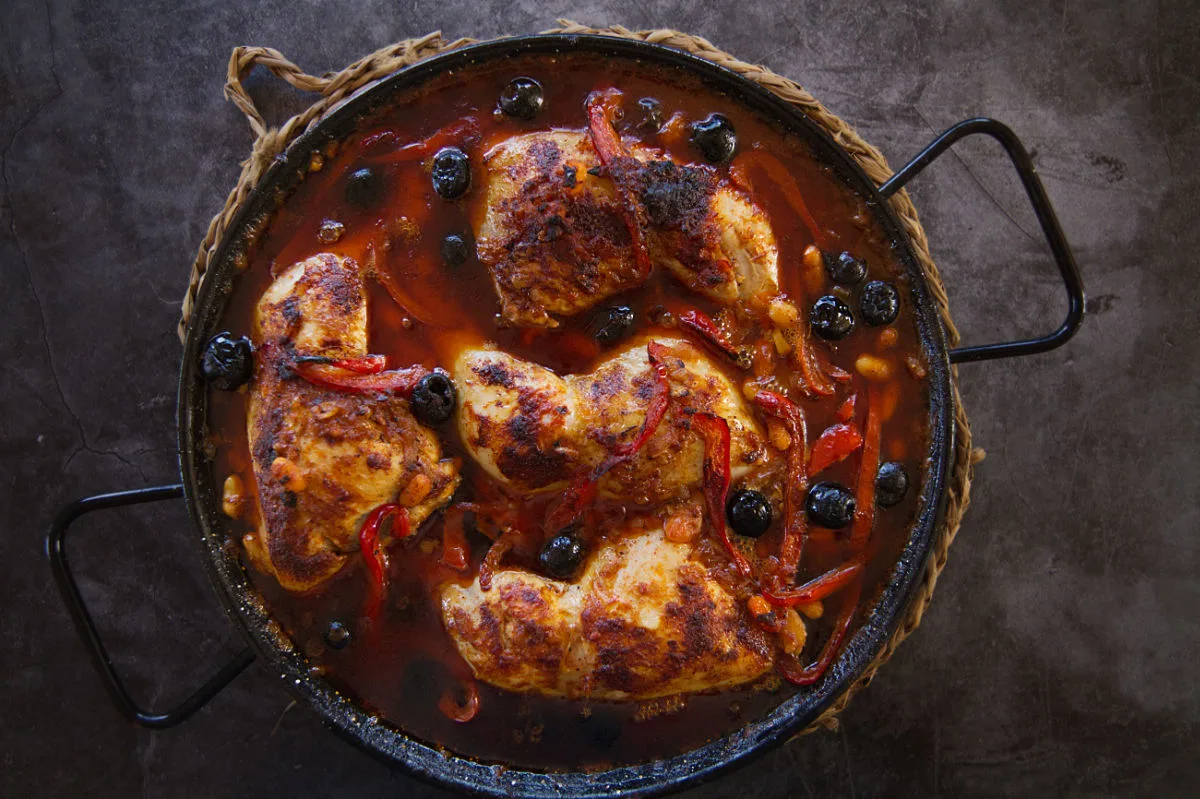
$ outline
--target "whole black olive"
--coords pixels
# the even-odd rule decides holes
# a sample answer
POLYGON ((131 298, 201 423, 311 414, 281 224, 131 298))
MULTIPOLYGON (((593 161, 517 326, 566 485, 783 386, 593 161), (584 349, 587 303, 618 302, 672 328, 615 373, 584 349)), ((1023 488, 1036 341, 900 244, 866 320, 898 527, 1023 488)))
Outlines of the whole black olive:
POLYGON ((527 120, 534 118, 541 110, 544 104, 544 93, 541 84, 537 81, 528 77, 517 77, 510 81, 502 91, 499 101, 500 108, 507 115, 516 119, 527 120))
POLYGON ((814 304, 810 313, 810 323, 814 331, 823 338, 829 340, 840 340, 849 335, 854 329, 855 321, 852 311, 846 303, 834 295, 826 295, 818 299, 814 304))
POLYGON ((631 330, 636 318, 634 311, 629 306, 615 306, 604 310, 600 318, 599 326, 594 335, 595 340, 605 346, 613 344, 622 338, 631 330))
POLYGON ((213 337, 207 345, 202 358, 202 370, 205 378, 217 388, 223 390, 234 390, 249 380, 253 370, 253 346, 247 337, 234 337, 228 332, 222 332, 213 337))
POLYGON ((454 412, 457 398, 454 383, 445 372, 435 371, 422 378, 414 389, 410 405, 412 411, 418 422, 428 427, 436 426, 448 420, 454 412))
POLYGON ((890 323, 896 318, 899 308, 899 294, 893 285, 882 281, 871 281, 864 286, 860 302, 860 306, 863 318, 869 324, 873 326, 882 326, 890 323))
POLYGON ((638 123, 638 127, 649 131, 656 132, 661 128, 663 122, 662 105, 657 99, 649 97, 644 97, 638 100, 638 106, 640 110, 640 119, 638 123))
POLYGON ((810 488, 806 500, 806 511, 809 518, 815 524, 832 529, 842 528, 851 522, 856 510, 856 499, 848 488, 837 483, 829 482, 818 482, 810 488))
POLYGON ((461 150, 455 147, 445 147, 438 151, 432 161, 432 181, 435 191, 445 200, 454 200, 463 196, 470 187, 471 179, 470 163, 467 155, 461 150))
POLYGON ((333 621, 330 625, 324 636, 325 643, 334 650, 341 650, 350 642, 352 635, 350 631, 345 625, 337 621, 333 621))
POLYGON ((454 233, 446 236, 441 242, 440 251, 444 264, 450 267, 457 267, 465 263, 470 253, 470 248, 466 236, 454 233))
POLYGON ((721 163, 731 159, 737 145, 736 133, 732 122, 722 114, 714 113, 704 119, 691 125, 692 140, 710 163, 721 163))
POLYGON ((885 462, 879 468, 875 481, 875 494, 878 504, 883 507, 891 507, 897 505, 904 497, 908 488, 909 480, 907 472, 904 466, 897 462, 885 462))
POLYGON ((772 519, 772 508, 770 503, 761 492, 751 489, 739 489, 731 495, 727 503, 726 514, 733 531, 739 535, 752 538, 759 538, 769 529, 772 519))
POLYGON ((830 278, 834 283, 845 286, 856 285, 866 277, 867 267, 863 261, 856 258, 846 251, 836 255, 829 253, 823 253, 823 258, 826 270, 830 278))
POLYGON ((361 208, 370 208, 378 204, 384 193, 384 180, 378 172, 370 168, 362 168, 350 174, 346 181, 344 192, 345 199, 349 204, 361 208))
POLYGON ((585 554, 585 549, 582 542, 574 536, 569 534, 560 534, 548 541, 539 554, 538 559, 539 564, 544 572, 553 577, 561 579, 568 579, 576 572, 582 561, 585 554))

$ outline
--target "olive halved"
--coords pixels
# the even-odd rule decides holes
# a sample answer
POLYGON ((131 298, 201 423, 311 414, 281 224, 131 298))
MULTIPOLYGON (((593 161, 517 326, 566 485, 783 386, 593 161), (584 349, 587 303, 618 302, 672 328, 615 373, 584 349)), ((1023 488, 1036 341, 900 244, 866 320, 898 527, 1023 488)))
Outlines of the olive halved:
POLYGON ((445 422, 452 416, 456 405, 457 393, 453 382, 447 374, 441 371, 435 371, 422 378, 414 389, 410 403, 410 408, 418 422, 428 427, 432 427, 445 422))
POLYGON ((599 327, 594 334, 595 340, 602 345, 611 345, 619 340, 629 333, 636 319, 636 315, 632 308, 623 305, 608 308, 603 311, 599 321, 599 327))
POLYGON ((443 263, 450 267, 457 267, 466 262, 470 253, 470 247, 465 234, 452 233, 444 237, 440 246, 440 252, 443 263))
POLYGON ((211 339, 206 347, 202 357, 202 370, 206 379, 218 389, 229 391, 237 388, 249 380, 253 371, 253 346, 249 339, 243 336, 237 337, 226 331, 218 334, 211 339))
POLYGON ((469 158, 461 149, 454 147, 444 147, 436 153, 433 159, 431 177, 434 190, 445 200, 455 200, 463 196, 470 189, 471 175, 469 158))
POLYGON ((885 326, 895 320, 899 310, 899 295, 896 289, 892 284, 881 281, 871 281, 864 285, 860 301, 860 308, 863 318, 870 326, 885 326))
POLYGON ((806 512, 812 522, 825 528, 836 529, 844 527, 852 521, 857 508, 856 500, 852 492, 843 485, 833 482, 818 482, 810 488, 806 498, 806 512))
POLYGON ((741 489, 734 492, 729 498, 726 509, 726 515, 731 527, 736 534, 751 538, 761 537, 770 527, 773 513, 771 503, 761 492, 751 489, 741 489))
POLYGON ((691 140, 710 163, 722 163, 731 159, 737 147, 737 136, 732 122, 722 114, 714 113, 704 119, 691 125, 691 140))
POLYGON ((904 466, 897 462, 886 462, 880 466, 875 479, 875 494, 878 504, 883 507, 893 507, 903 500, 908 488, 909 480, 907 472, 904 466))
POLYGON ((826 295, 818 299, 814 304, 810 312, 810 324, 815 333, 822 338, 829 340, 840 340, 849 335, 854 329, 855 321, 853 314, 849 306, 841 299, 832 295, 826 295))
POLYGON ((325 643, 331 648, 337 650, 343 649, 352 640, 352 635, 349 629, 343 623, 334 620, 330 625, 324 636, 325 643))
POLYGON ((552 577, 560 579, 568 579, 576 573, 587 551, 582 543, 576 536, 563 532, 548 541, 538 555, 538 562, 544 572, 552 577))
POLYGON ((856 258, 848 252, 843 252, 839 254, 823 253, 823 258, 826 271, 832 281, 836 284, 846 286, 856 285, 864 279, 867 273, 867 267, 864 261, 856 258))
POLYGON ((544 92, 540 83, 532 78, 522 76, 513 79, 502 90, 499 100, 499 106, 502 112, 508 116, 516 119, 527 120, 533 119, 542 109, 544 104, 544 92))
POLYGON ((345 199, 351 205, 365 209, 377 205, 383 196, 385 187, 383 177, 376 170, 369 168, 362 168, 353 172, 347 177, 344 192, 345 199))

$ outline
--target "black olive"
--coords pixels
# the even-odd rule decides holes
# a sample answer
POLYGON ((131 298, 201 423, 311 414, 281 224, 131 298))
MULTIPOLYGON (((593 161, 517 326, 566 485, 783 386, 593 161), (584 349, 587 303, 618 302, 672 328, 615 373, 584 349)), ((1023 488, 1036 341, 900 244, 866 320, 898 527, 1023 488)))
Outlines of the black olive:
POLYGON ((856 285, 866 277, 867 267, 863 261, 856 258, 846 251, 836 255, 829 253, 823 253, 823 258, 826 270, 830 278, 835 284, 847 286, 856 285))
POLYGON ((772 519, 772 506, 765 496, 759 491, 751 489, 739 489, 731 495, 727 503, 726 514, 733 531, 739 535, 752 538, 759 538, 769 529, 772 519))
POLYGON ((899 295, 895 287, 888 283, 881 281, 871 281, 864 286, 860 302, 860 306, 863 318, 869 324, 873 326, 882 326, 890 323, 896 318, 899 308, 899 295))
POLYGON ((907 472, 904 466, 897 462, 887 462, 880 465, 875 481, 875 494, 878 504, 883 507, 891 507, 897 505, 904 497, 908 488, 909 480, 907 472))
POLYGON ((384 192, 384 182, 382 176, 375 170, 368 168, 362 168, 350 174, 346 181, 344 192, 345 199, 349 204, 361 208, 369 208, 375 206, 382 199, 384 192))
POLYGON ((457 267, 465 263, 470 253, 470 248, 465 235, 454 233, 446 236, 441 242, 440 251, 443 262, 450 267, 457 267))
POLYGON ((633 309, 627 306, 615 306, 604 310, 600 319, 600 326, 593 336, 600 344, 607 346, 614 343, 621 339, 631 330, 636 318, 633 309))
POLYGON ((213 337, 209 342, 202 357, 202 370, 206 379, 221 390, 234 390, 249 380, 253 370, 253 346, 247 337, 234 337, 228 332, 222 332, 213 337))
POLYGON ((544 572, 553 577, 561 579, 568 579, 576 572, 582 561, 585 553, 585 549, 582 542, 574 536, 569 534, 559 534, 546 543, 538 557, 538 561, 544 572))
POLYGON ((844 301, 832 295, 826 295, 818 299, 814 304, 810 313, 810 323, 814 331, 823 338, 829 340, 840 340, 849 335, 853 330, 855 322, 853 314, 850 308, 844 301))
POLYGON ((544 93, 541 84, 537 81, 528 77, 517 77, 510 81, 501 92, 499 103, 501 110, 507 115, 516 119, 527 120, 534 118, 541 110, 544 104, 544 93))
POLYGON ((837 483, 829 482, 819 482, 810 488, 806 501, 806 511, 809 518, 815 524, 832 529, 842 528, 851 522, 856 510, 856 499, 848 488, 837 483))
POLYGON ((737 145, 736 133, 732 122, 722 114, 713 113, 703 120, 691 124, 692 140, 710 163, 721 163, 731 159, 737 145))
POLYGON ((345 625, 337 621, 335 621, 330 624, 328 629, 324 636, 325 643, 334 650, 341 650, 350 642, 352 635, 350 631, 345 625))
POLYGON ((638 127, 649 131, 656 132, 661 128, 663 122, 662 105, 657 99, 649 97, 644 97, 638 100, 641 117, 638 123, 638 127))
POLYGON ((454 412, 457 397, 454 383, 446 373, 436 370, 421 379, 414 390, 410 404, 411 409, 417 421, 428 427, 436 426, 448 420, 454 412))
POLYGON ((470 163, 467 155, 461 150, 455 147, 445 147, 438 151, 432 161, 432 181, 435 191, 446 200, 454 200, 463 196, 470 187, 471 179, 470 163))

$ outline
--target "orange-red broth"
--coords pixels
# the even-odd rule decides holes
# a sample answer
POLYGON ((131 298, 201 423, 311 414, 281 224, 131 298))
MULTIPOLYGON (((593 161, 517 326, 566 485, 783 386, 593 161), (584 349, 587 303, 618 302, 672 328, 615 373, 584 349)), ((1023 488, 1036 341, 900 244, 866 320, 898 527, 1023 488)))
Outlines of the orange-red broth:
MULTIPOLYGON (((496 325, 497 304, 487 271, 473 257, 453 270, 443 265, 438 250, 445 234, 468 232, 483 210, 478 183, 460 202, 446 202, 432 190, 427 164, 419 160, 384 167, 362 156, 362 137, 391 129, 400 143, 421 141, 469 115, 478 119, 483 142, 534 128, 585 128, 584 100, 592 89, 609 85, 623 90, 627 121, 636 122, 638 97, 657 98, 666 118, 677 112, 690 122, 719 111, 734 121, 741 151, 760 146, 777 157, 798 184, 832 251, 849 251, 869 264, 868 279, 894 280, 902 297, 893 346, 880 345, 881 329, 863 326, 838 344, 817 341, 817 348, 831 363, 851 373, 861 353, 885 354, 895 365, 894 410, 882 426, 881 458, 901 461, 915 479, 902 504, 877 511, 861 603, 865 609, 885 583, 914 516, 927 439, 927 389, 920 375, 923 359, 902 270, 864 203, 797 141, 725 96, 674 70, 591 56, 530 57, 477 66, 439 77, 363 122, 356 133, 313 162, 310 173, 268 222, 250 251, 222 324, 236 334, 250 334, 252 308, 276 271, 317 252, 332 251, 361 257, 364 244, 399 217, 416 223, 420 239, 410 247, 394 248, 383 262, 409 296, 411 320, 375 281, 369 281, 370 351, 388 355, 390 365, 446 366, 461 346, 493 340, 500 348, 563 373, 588 371, 596 351, 587 345, 589 314, 565 321, 559 331, 537 336, 496 325), (502 87, 518 74, 533 77, 545 88, 545 109, 531 122, 514 121, 494 111, 502 87), (342 198, 345 177, 365 165, 381 169, 391 189, 381 210, 359 211, 342 198), (345 235, 332 245, 319 239, 324 220, 341 222, 345 235)), ((441 579, 473 577, 489 541, 471 532, 471 573, 466 577, 439 566, 442 519, 436 514, 408 544, 397 544, 391 551, 391 591, 374 635, 359 634, 341 651, 327 647, 322 636, 334 620, 364 634, 365 569, 358 558, 329 584, 313 595, 291 595, 247 564, 252 581, 290 637, 332 684, 407 733, 466 756, 530 768, 596 768, 670 757, 736 730, 798 690, 776 677, 746 689, 648 706, 519 696, 479 684, 479 714, 467 724, 451 721, 438 708, 438 699, 470 673, 441 625, 437 604, 427 587, 441 579)), ((802 252, 814 241, 777 186, 759 180, 755 200, 769 213, 779 245, 782 288, 805 312, 813 297, 800 284, 802 252)), ((246 438, 244 393, 212 392, 209 398, 215 477, 238 474, 250 490, 254 484, 246 438)), ((645 287, 613 300, 633 306, 643 327, 651 306, 695 307, 714 315, 719 309, 659 273, 645 287)), ((861 425, 866 381, 857 373, 834 397, 815 401, 791 392, 806 414, 810 444, 830 424, 846 396, 860 395, 854 424, 861 425)), ((846 548, 825 531, 804 552, 797 583, 844 562, 846 548)), ((486 478, 464 451, 452 423, 439 429, 445 453, 463 459, 464 497, 470 497, 486 478)), ((816 658, 840 608, 837 595, 829 598, 823 619, 811 621, 802 663, 816 658)), ((684 136, 667 141, 629 126, 622 129, 688 163, 702 160, 684 136)), ((860 458, 855 454, 817 476, 855 488, 860 458)), ((782 526, 778 512, 770 531, 757 542, 761 553, 777 552, 782 526)), ((254 528, 251 520, 230 520, 230 535, 239 538, 254 528)), ((467 149, 477 171, 485 144, 467 149)), ((746 374, 726 365, 738 386, 746 374)), ((780 366, 781 383, 789 384, 790 369, 780 366)))

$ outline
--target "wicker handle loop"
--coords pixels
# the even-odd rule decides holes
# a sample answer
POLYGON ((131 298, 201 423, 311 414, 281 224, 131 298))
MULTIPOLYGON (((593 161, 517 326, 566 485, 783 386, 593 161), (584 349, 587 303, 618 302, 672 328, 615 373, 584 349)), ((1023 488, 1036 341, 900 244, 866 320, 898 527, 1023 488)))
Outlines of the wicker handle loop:
POLYGON ((264 118, 242 83, 244 79, 255 66, 263 66, 276 76, 299 90, 325 95, 333 81, 328 77, 320 77, 308 74, 280 52, 272 48, 239 46, 233 49, 228 66, 224 95, 243 113, 257 137, 261 138, 267 133, 268 127, 264 118))

